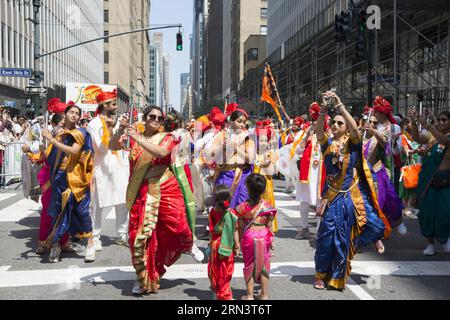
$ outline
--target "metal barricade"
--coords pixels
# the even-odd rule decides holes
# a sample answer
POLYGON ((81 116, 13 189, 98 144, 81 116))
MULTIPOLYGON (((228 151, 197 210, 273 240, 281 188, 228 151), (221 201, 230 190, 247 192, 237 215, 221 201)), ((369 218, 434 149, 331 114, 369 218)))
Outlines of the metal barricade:
POLYGON ((22 142, 0 142, 2 146, 0 149, 0 188, 8 185, 12 183, 21 181, 21 177, 22 155, 23 155, 22 146, 26 143, 22 142))

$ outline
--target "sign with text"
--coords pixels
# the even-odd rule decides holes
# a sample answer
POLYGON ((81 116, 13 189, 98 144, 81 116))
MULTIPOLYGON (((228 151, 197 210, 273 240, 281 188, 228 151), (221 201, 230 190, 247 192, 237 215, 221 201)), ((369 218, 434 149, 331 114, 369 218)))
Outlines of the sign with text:
POLYGON ((91 112, 95 111, 97 107, 96 97, 100 92, 105 91, 113 91, 114 89, 118 90, 116 85, 102 84, 80 83, 66 82, 66 104, 68 101, 72 101, 79 106, 80 106, 84 113, 87 111, 91 112))
POLYGON ((31 69, 17 68, 0 68, 0 76, 13 77, 25 77, 29 78, 32 77, 32 71, 31 69))

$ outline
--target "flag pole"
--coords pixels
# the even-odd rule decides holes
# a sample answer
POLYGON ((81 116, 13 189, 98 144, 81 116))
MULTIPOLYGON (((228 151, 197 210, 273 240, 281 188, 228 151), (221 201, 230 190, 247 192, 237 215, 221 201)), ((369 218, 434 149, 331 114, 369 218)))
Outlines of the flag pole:
MULTIPOLYGON (((277 96, 279 105, 288 122, 290 122, 291 119, 290 118, 287 114, 283 105, 281 101, 281 99, 279 95, 278 88, 277 90, 276 82, 274 81, 274 85, 276 90, 275 89, 277 96)), ((266 64, 268 67, 271 75, 274 80, 276 80, 273 77, 273 75, 269 64, 266 61, 266 64)))

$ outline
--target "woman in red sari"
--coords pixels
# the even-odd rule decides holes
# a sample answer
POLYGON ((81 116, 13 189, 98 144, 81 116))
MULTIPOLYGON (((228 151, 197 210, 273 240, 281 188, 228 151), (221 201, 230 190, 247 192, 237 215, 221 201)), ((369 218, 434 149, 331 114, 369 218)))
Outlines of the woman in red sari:
POLYGON ((120 128, 117 135, 113 136, 110 142, 110 149, 117 150, 121 148, 121 136, 126 130, 126 134, 131 137, 130 168, 130 179, 126 196, 129 212, 129 244, 132 257, 132 262, 137 274, 137 280, 133 288, 133 294, 156 293, 160 286, 160 280, 166 271, 165 266, 170 266, 178 260, 182 253, 191 251, 193 243, 193 237, 186 218, 185 205, 182 192, 172 169, 171 152, 176 143, 171 133, 162 132, 164 119, 161 108, 154 106, 150 106, 143 110, 143 118, 145 122, 145 130, 142 135, 127 126, 128 121, 127 117, 123 117, 120 128))
POLYGON ((208 265, 208 276, 210 280, 212 289, 216 295, 218 300, 231 300, 233 297, 230 285, 234 269, 234 258, 240 248, 239 241, 239 236, 237 230, 237 218, 235 210, 229 208, 231 197, 231 193, 226 185, 215 185, 213 192, 214 207, 211 209, 209 217, 209 229, 211 233, 210 247, 211 249, 208 265))

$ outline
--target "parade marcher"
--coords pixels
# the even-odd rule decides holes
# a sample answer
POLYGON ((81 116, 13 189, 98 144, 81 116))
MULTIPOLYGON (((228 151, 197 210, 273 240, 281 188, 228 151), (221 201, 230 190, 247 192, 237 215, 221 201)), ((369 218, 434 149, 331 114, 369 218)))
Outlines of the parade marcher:
POLYGON ((111 92, 101 92, 97 95, 96 99, 98 106, 94 119, 88 123, 87 129, 92 139, 94 150, 94 173, 91 185, 92 205, 93 236, 96 251, 101 251, 102 247, 101 238, 102 218, 114 209, 116 220, 116 231, 117 233, 116 244, 123 245, 127 244, 128 211, 126 205, 126 199, 125 197, 129 174, 129 164, 127 158, 127 153, 122 150, 116 151, 109 150, 109 142, 111 137, 114 133, 114 128, 116 124, 115 116, 118 108, 117 101, 117 93, 115 90, 111 92))
POLYGON ((229 130, 224 130, 215 136, 212 142, 212 146, 208 153, 212 159, 217 159, 216 163, 215 178, 215 185, 220 184, 224 184, 228 186, 232 195, 232 199, 230 204, 230 208, 236 208, 236 206, 248 199, 248 192, 245 183, 246 178, 253 170, 253 165, 255 154, 255 145, 245 128, 248 117, 247 113, 243 110, 236 107, 234 110, 229 108, 226 110, 231 113, 229 117, 231 124, 229 130))
MULTIPOLYGON (((316 135, 317 121, 319 117, 320 107, 316 101, 309 106, 310 120, 310 124, 304 129, 305 133, 294 151, 300 156, 300 163, 299 167, 300 171, 297 186, 296 200, 300 202, 300 228, 298 232, 295 236, 296 239, 301 239, 310 238, 310 234, 308 221, 309 213, 311 210, 311 206, 315 207, 320 203, 321 195, 325 181, 325 168, 319 142, 316 135)), ((325 120, 325 127, 328 127, 325 120)), ((319 224, 319 218, 316 223, 319 224)))
POLYGON ((434 240, 443 245, 445 252, 450 253, 450 149, 450 111, 445 111, 440 113, 433 126, 426 119, 418 116, 415 110, 411 113, 412 121, 412 134, 416 141, 420 143, 426 143, 427 139, 419 135, 417 123, 419 122, 424 128, 434 136, 436 142, 432 148, 424 157, 421 171, 419 175, 419 183, 417 189, 417 200, 419 204, 419 210, 418 217, 421 234, 428 239, 428 244, 423 253, 425 255, 434 255, 435 251, 434 240))
POLYGON ((249 199, 239 205, 236 209, 238 218, 239 234, 241 245, 241 249, 244 261, 244 268, 243 272, 247 290, 247 294, 242 297, 243 300, 252 300, 257 299, 264 300, 268 299, 268 294, 270 267, 271 250, 273 250, 273 244, 274 236, 271 230, 273 221, 278 211, 261 198, 266 188, 266 179, 262 176, 253 172, 246 179, 246 183, 249 193, 249 199), (254 297, 253 295, 255 283, 261 283, 261 293, 254 297))
POLYGON ((85 129, 75 127, 81 117, 81 109, 70 101, 65 111, 65 123, 63 127, 55 138, 48 129, 43 129, 42 136, 51 144, 48 150, 47 161, 50 167, 50 177, 52 192, 50 205, 47 212, 52 218, 52 230, 46 241, 46 247, 51 246, 50 258, 54 261, 58 261, 61 247, 59 242, 67 231, 81 239, 88 238, 85 258, 85 262, 91 262, 95 260, 95 250, 92 232, 92 221, 90 215, 90 186, 93 170, 93 148, 90 136, 85 129))
POLYGON ((382 211, 387 217, 392 228, 396 228, 400 235, 405 235, 407 231, 406 227, 403 222, 402 214, 403 206, 402 202, 395 190, 394 184, 391 182, 388 171, 384 165, 385 161, 383 161, 387 155, 386 152, 390 149, 385 147, 388 141, 387 137, 377 130, 378 122, 376 116, 371 116, 363 128, 365 132, 363 135, 363 151, 364 157, 371 165, 376 176, 377 184, 377 192, 378 202, 382 211))
POLYGON ((122 118, 118 133, 113 136, 110 142, 110 149, 118 150, 124 147, 121 138, 121 133, 125 131, 131 137, 130 166, 130 180, 126 191, 127 206, 130 211, 129 218, 129 240, 132 262, 137 275, 137 279, 132 291, 136 295, 152 292, 157 293, 160 286, 160 280, 166 272, 165 268, 175 263, 184 252, 190 252, 193 244, 193 237, 186 216, 186 209, 183 195, 172 167, 171 151, 177 143, 171 133, 165 132, 163 127, 165 123, 162 111, 158 106, 148 106, 143 111, 143 119, 145 123, 145 129, 142 135, 133 128, 129 128, 127 118, 122 118))
POLYGON ((210 254, 208 264, 208 276, 210 280, 211 286, 218 300, 231 300, 233 297, 230 285, 234 269, 234 257, 238 254, 240 247, 237 226, 237 218, 235 210, 229 208, 231 194, 228 188, 224 185, 216 185, 213 192, 213 196, 214 206, 211 210, 209 216, 209 227, 211 235, 210 244, 210 254))
POLYGON ((384 253, 384 247, 381 241, 383 237, 388 238, 391 229, 389 223, 378 205, 374 180, 367 162, 363 157, 360 137, 357 124, 335 93, 330 91, 324 94, 316 129, 317 138, 320 144, 326 167, 326 182, 322 195, 322 200, 317 213, 323 217, 319 227, 316 243, 315 261, 316 277, 314 288, 322 290, 327 286, 332 289, 343 290, 351 269, 350 262, 359 247, 374 243, 378 253, 384 253), (328 107, 326 102, 329 98, 339 114, 335 115, 331 124, 333 139, 326 135, 323 128, 328 107))
MULTIPOLYGON (((38 241, 39 239, 38 247, 35 252, 38 254, 44 254, 46 250, 45 242, 52 230, 52 218, 48 213, 52 192, 50 173, 50 167, 48 162, 44 157, 44 162, 37 176, 40 186, 42 194, 41 198, 42 210, 40 214, 39 234, 38 241)), ((64 113, 59 113, 60 110, 52 109, 52 112, 58 112, 52 116, 51 123, 52 128, 51 131, 53 137, 56 137, 60 131, 64 126, 64 113)), ((69 233, 66 232, 60 241, 61 251, 70 253, 74 251, 69 244, 69 233)), ((58 257, 54 256, 49 257, 49 262, 58 262, 58 257)), ((66 104, 62 104, 63 108, 66 104)), ((61 111, 64 112, 65 108, 61 111)))
MULTIPOLYGON (((273 176, 275 173, 275 164, 277 160, 277 154, 270 142, 271 142, 274 132, 267 122, 261 122, 256 123, 257 126, 255 132, 257 140, 257 150, 254 168, 254 173, 257 173, 265 177, 266 181, 266 189, 262 196, 262 199, 269 203, 271 206, 275 208, 275 201, 273 180, 273 176)), ((273 223, 273 232, 278 232, 278 225, 276 217, 273 223)))

